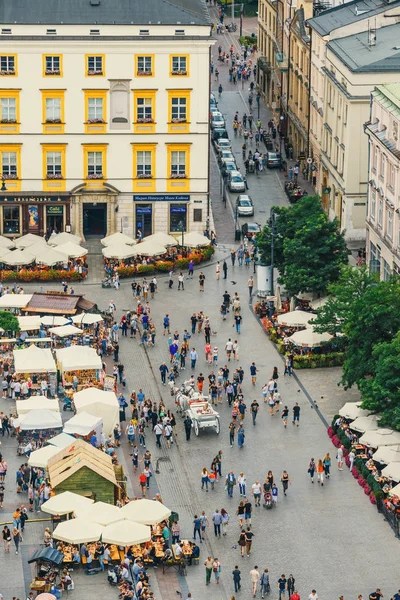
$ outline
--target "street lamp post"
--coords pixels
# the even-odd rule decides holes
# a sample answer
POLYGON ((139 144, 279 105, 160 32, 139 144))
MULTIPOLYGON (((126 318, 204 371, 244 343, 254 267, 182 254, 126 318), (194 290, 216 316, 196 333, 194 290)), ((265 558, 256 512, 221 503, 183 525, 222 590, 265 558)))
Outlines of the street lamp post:
POLYGON ((270 217, 271 239, 271 274, 270 278, 271 282, 270 291, 271 296, 275 295, 274 294, 274 243, 276 232, 275 212, 271 209, 270 217))
POLYGON ((6 176, 2 175, 2 180, 1 191, 7 191, 7 188, 5 182, 5 177, 6 176))

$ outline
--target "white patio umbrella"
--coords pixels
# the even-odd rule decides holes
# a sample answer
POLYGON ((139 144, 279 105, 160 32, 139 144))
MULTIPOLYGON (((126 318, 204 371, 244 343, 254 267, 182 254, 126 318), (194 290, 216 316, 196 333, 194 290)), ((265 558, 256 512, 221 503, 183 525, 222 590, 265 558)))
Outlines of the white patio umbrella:
POLYGON ((369 416, 357 418, 348 426, 353 430, 363 433, 368 431, 377 430, 378 426, 378 423, 380 419, 380 415, 369 415, 369 416))
POLYGON ((276 297, 275 304, 277 311, 280 311, 282 308, 281 294, 281 290, 279 285, 276 286, 275 295, 276 297))
POLYGON ((15 248, 15 244, 14 241, 8 238, 1 236, 0 237, 0 247, 7 248, 5 249, 10 249, 15 248))
POLYGON ((383 464, 390 464, 396 462, 400 462, 400 444, 389 446, 381 446, 373 455, 373 460, 379 462, 383 464))
POLYGON ((297 310, 289 312, 278 315, 277 319, 279 324, 281 325, 293 327, 299 327, 306 326, 309 322, 311 320, 315 318, 314 314, 305 311, 297 310))
POLYGON ((400 484, 399 484, 393 488, 388 492, 389 494, 389 496, 398 496, 400 499, 400 484))
POLYGON ((60 316, 46 315, 42 317, 41 316, 40 322, 45 326, 60 326, 65 325, 69 322, 67 318, 60 316))
POLYGON ((122 509, 114 505, 101 502, 97 502, 92 505, 78 508, 75 512, 77 517, 104 526, 120 521, 124 518, 121 512, 122 509))
POLYGON ((40 318, 38 315, 33 315, 31 316, 18 316, 17 319, 18 317, 19 326, 21 331, 28 331, 39 330, 41 325, 40 318))
POLYGON ((306 328, 306 329, 298 331, 293 334, 287 338, 287 340, 297 346, 308 347, 310 348, 319 346, 324 343, 329 342, 332 337, 329 333, 318 333, 310 328, 306 328))
MULTIPOLYGON (((58 264, 63 263, 68 261, 68 256, 64 253, 60 252, 52 247, 47 247, 42 248, 37 251, 35 251, 36 261, 37 264, 43 264, 47 266, 52 266, 58 264)), ((31 250, 31 248, 28 249, 31 250)))
POLYGON ((166 248, 160 244, 156 242, 143 242, 136 245, 133 249, 133 254, 135 255, 152 256, 156 256, 164 254, 167 252, 166 248))
POLYGON ((15 244, 17 248, 27 248, 33 245, 33 244, 40 243, 40 241, 43 245, 47 245, 45 240, 43 237, 33 234, 29 233, 27 234, 22 236, 15 241, 15 244))
POLYGON ((2 259, 1 259, 3 263, 14 266, 21 266, 28 265, 34 262, 35 258, 34 254, 31 253, 27 250, 21 248, 13 251, 8 252, 7 254, 3 255, 2 259))
MULTIPOLYGON (((41 511, 54 515, 64 515, 73 512, 79 508, 87 507, 93 504, 94 500, 69 491, 65 491, 52 497, 41 506, 41 511)), ((44 448, 55 448, 59 454, 60 448, 53 446, 48 446, 44 448)))
POLYGON ((123 518, 124 518, 140 523, 148 525, 154 525, 168 518, 171 514, 171 510, 161 503, 157 501, 145 499, 131 501, 121 509, 123 518))
POLYGON ((120 260, 132 257, 135 254, 133 246, 129 246, 126 244, 119 243, 115 243, 115 244, 107 246, 101 250, 104 257, 109 258, 115 258, 120 260))
POLYGON ((389 464, 382 470, 381 475, 385 477, 393 479, 396 483, 400 482, 400 462, 394 462, 389 464))
POLYGON ((32 452, 29 457, 28 462, 30 466, 42 468, 47 468, 49 459, 54 456, 60 452, 60 449, 55 446, 48 445, 32 452))
POLYGON ((59 252, 65 254, 71 258, 76 258, 84 256, 88 254, 88 250, 72 242, 67 242, 57 247, 59 252))
POLYGON ((101 240, 101 244, 104 246, 107 246, 119 244, 133 245, 136 244, 136 240, 122 233, 118 232, 115 233, 106 237, 101 240))
POLYGON ((366 431, 360 439, 359 442, 366 445, 374 448, 378 448, 381 446, 387 446, 400 444, 400 433, 389 429, 382 428, 371 431, 366 431))
POLYGON ((58 524, 53 533, 53 537, 71 544, 78 544, 86 542, 91 542, 98 541, 102 534, 104 528, 102 526, 80 518, 75 518, 58 524))
POLYGON ((366 417, 371 413, 367 410, 360 408, 361 402, 347 402, 339 411, 339 415, 345 418, 350 420, 354 420, 360 417, 366 417))
POLYGON ((103 317, 102 316, 98 314, 88 313, 79 313, 81 314, 74 315, 72 318, 73 323, 76 324, 85 324, 90 325, 99 322, 103 321, 103 317))
POLYGON ((156 233, 148 236, 144 238, 144 242, 155 242, 162 245, 166 247, 170 246, 174 246, 178 245, 179 242, 171 235, 167 234, 163 232, 156 232, 156 233))
POLYGON ((315 310, 318 309, 325 305, 328 300, 328 297, 322 297, 324 298, 319 298, 311 301, 310 304, 310 305, 314 311, 315 310))
POLYGON ((205 247, 211 244, 211 240, 205 236, 199 233, 195 232, 192 232, 184 234, 183 245, 189 247, 205 247))
POLYGON ((59 337, 67 337, 71 335, 80 335, 84 333, 83 330, 73 325, 65 325, 63 326, 59 326, 53 327, 49 329, 49 332, 59 337))
POLYGON ((149 526, 139 523, 127 520, 121 520, 109 525, 104 528, 102 536, 102 541, 105 543, 114 544, 120 546, 128 546, 136 544, 140 544, 151 540, 151 530, 149 526))
POLYGON ((10 253, 10 249, 5 246, 0 246, 0 259, 1 261, 2 257, 10 253))
POLYGON ((79 245, 81 243, 82 239, 80 236, 65 232, 61 233, 50 237, 48 244, 52 246, 58 246, 68 242, 71 242, 79 245))

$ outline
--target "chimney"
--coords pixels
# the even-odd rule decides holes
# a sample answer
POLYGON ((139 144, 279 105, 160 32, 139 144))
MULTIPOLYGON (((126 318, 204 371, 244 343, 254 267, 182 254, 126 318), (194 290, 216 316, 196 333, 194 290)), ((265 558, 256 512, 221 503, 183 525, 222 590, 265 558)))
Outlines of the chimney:
POLYGON ((376 44, 376 29, 374 28, 369 28, 368 31, 368 46, 371 47, 375 46, 376 44))

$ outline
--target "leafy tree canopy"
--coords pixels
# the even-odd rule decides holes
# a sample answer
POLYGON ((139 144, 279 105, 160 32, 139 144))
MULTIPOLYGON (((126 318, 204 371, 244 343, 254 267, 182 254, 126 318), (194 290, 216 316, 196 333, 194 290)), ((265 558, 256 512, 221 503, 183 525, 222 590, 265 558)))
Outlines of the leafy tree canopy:
POLYGON ((0 311, 0 328, 4 330, 5 332, 12 331, 16 332, 20 329, 18 320, 15 315, 8 311, 0 311))

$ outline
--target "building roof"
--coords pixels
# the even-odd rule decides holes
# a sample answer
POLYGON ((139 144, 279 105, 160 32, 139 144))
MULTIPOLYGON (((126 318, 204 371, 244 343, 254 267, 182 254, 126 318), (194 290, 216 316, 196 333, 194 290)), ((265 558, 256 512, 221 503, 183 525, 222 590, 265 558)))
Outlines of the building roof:
POLYGON ((204 0, 151 0, 146 2, 141 0, 41 0, 37 3, 30 0, 0 0, 0 24, 36 24, 41 23, 49 25, 63 24, 84 25, 145 25, 153 24, 176 25, 209 25, 211 21, 204 0))
POLYGON ((305 23, 305 16, 303 7, 300 7, 296 12, 294 16, 290 27, 292 31, 295 31, 298 36, 301 37, 302 41, 306 44, 310 44, 310 38, 306 30, 305 23))
POLYGON ((400 6, 400 0, 393 0, 391 3, 384 0, 355 0, 322 12, 319 16, 308 20, 309 26, 322 36, 328 35, 333 31, 347 25, 361 21, 367 18, 369 19, 380 13, 400 6))
POLYGON ((376 31, 376 40, 375 45, 368 45, 369 32, 367 31, 358 33, 342 38, 330 41, 327 46, 352 72, 361 73, 395 72, 400 70, 399 24, 396 24, 381 28, 376 31))
POLYGON ((394 83, 390 84, 382 85, 376 87, 372 94, 379 102, 388 108, 391 107, 391 112, 395 113, 396 117, 400 119, 400 83, 394 83))

